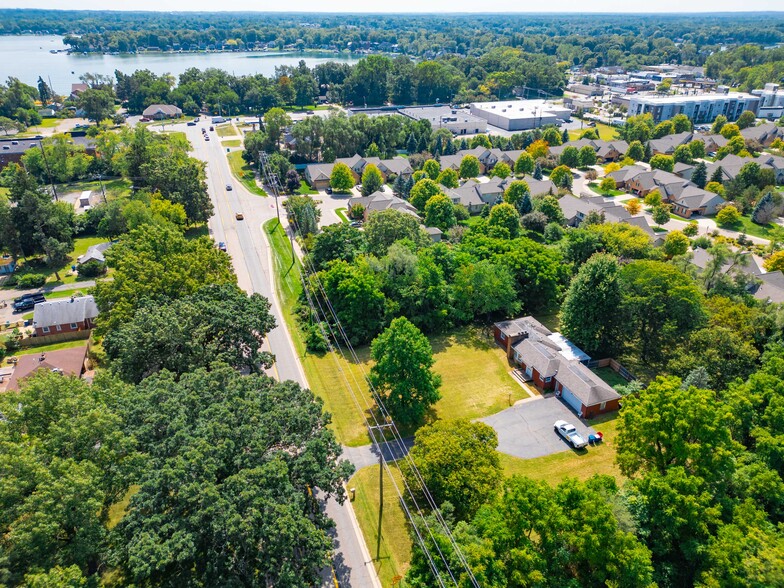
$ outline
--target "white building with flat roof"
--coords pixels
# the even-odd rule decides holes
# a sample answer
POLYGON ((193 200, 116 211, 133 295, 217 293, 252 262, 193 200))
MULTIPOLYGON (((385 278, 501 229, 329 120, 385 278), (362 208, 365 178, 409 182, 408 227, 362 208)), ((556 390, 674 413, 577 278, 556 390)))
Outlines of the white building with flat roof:
POLYGON ((752 94, 759 96, 760 100, 759 109, 757 113, 759 118, 764 118, 771 120, 779 118, 784 115, 784 91, 780 91, 780 85, 773 83, 767 83, 763 90, 753 90, 752 94))
POLYGON ((633 95, 630 99, 628 115, 633 116, 650 113, 656 123, 670 119, 679 114, 684 114, 695 123, 711 123, 719 115, 725 115, 729 121, 736 121, 743 111, 749 110, 757 114, 760 103, 760 98, 751 94, 741 93, 715 94, 677 95, 664 96, 642 95, 633 95))
POLYGON ((445 105, 439 106, 408 107, 399 109, 399 113, 415 120, 429 120, 432 129, 446 128, 456 135, 460 135, 484 133, 487 131, 487 120, 472 114, 467 110, 454 108, 445 105))
POLYGON ((511 100, 487 102, 477 102, 470 105, 471 114, 486 120, 488 124, 505 130, 512 131, 526 130, 570 120, 571 112, 567 107, 544 100, 511 100))

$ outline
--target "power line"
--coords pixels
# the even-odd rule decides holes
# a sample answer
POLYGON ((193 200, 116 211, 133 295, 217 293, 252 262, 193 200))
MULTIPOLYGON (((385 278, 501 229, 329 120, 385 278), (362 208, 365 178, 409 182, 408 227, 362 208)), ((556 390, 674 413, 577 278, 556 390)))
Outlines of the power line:
MULTIPOLYGON (((447 558, 442 551, 417 501, 414 491, 404 476, 403 483, 415 509, 432 540, 438 555, 436 559, 427 547, 421 532, 383 456, 383 445, 390 446, 393 442, 400 453, 401 459, 405 460, 438 523, 474 587, 480 587, 463 553, 453 536, 421 474, 410 456, 395 423, 374 386, 369 383, 371 394, 384 421, 380 424, 375 412, 366 402, 367 412, 363 411, 353 387, 337 361, 337 355, 332 355, 355 404, 363 415, 370 414, 374 425, 364 416, 365 423, 374 446, 379 452, 383 466, 390 476, 401 504, 413 528, 419 544, 439 584, 443 586, 443 579, 436 563, 437 559, 442 561, 447 573, 454 584, 458 584, 447 558), (383 431, 391 431, 393 441, 387 441, 383 431)), ((354 363, 359 366, 365 377, 364 370, 311 261, 305 255, 303 270, 299 272, 305 296, 314 319, 331 352, 340 354, 346 361, 343 346, 348 350, 354 363), (312 296, 304 273, 308 274, 309 281, 317 287, 320 296, 312 296)), ((279 194, 275 176, 269 169, 268 160, 265 153, 259 160, 265 177, 270 179, 270 188, 277 200, 279 194)), ((291 224, 295 231, 301 234, 295 218, 291 218, 291 224)), ((352 373, 355 385, 361 391, 356 375, 352 373)))

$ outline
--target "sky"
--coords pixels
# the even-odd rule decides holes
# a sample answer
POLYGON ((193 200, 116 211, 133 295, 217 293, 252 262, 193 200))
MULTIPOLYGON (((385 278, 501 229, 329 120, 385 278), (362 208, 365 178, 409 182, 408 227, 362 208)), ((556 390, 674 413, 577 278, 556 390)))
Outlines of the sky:
MULTIPOLYGON (((473 0, 402 0, 369 2, 365 0, 292 0, 281 3, 257 0, 153 0, 4 0, 5 7, 26 8, 117 10, 140 10, 161 11, 163 5, 167 11, 196 11, 213 12, 217 11, 300 12, 346 12, 350 13, 371 12, 400 13, 405 12, 435 13, 464 12, 486 12, 486 4, 473 0)), ((781 0, 687 0, 657 0, 653 2, 636 3, 625 0, 549 0, 545 3, 532 2, 508 5, 516 12, 563 12, 568 13, 605 12, 695 12, 782 11, 784 7, 781 0)))

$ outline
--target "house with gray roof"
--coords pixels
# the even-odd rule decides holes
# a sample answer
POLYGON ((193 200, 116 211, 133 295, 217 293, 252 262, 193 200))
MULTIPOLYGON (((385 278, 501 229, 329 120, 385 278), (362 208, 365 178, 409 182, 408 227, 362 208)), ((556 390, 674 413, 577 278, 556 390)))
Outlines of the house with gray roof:
POLYGON ((100 313, 92 295, 88 296, 74 297, 43 302, 35 305, 33 320, 36 336, 42 336, 87 330, 91 330, 95 325, 95 320, 100 313))
POLYGON ((673 155, 678 146, 684 145, 692 141, 695 136, 692 132, 683 132, 665 136, 658 139, 653 139, 649 141, 649 144, 652 154, 656 154, 673 155))
POLYGON ((619 410, 621 397, 618 393, 585 365, 576 361, 562 361, 555 376, 555 392, 564 402, 576 411, 580 418, 591 418, 604 413, 619 410))
POLYGON ((554 385, 553 379, 559 369, 562 357, 560 353, 560 347, 546 338, 534 338, 528 337, 515 345, 513 357, 515 361, 522 369, 528 379, 533 380, 540 389, 551 389, 554 385))
POLYGON ((766 147, 773 143, 778 138, 784 139, 784 128, 778 126, 774 123, 765 123, 761 125, 753 127, 749 127, 740 131, 741 135, 745 141, 754 141, 759 143, 766 147))
POLYGON ((774 272, 766 273, 759 276, 761 283, 753 293, 753 295, 756 299, 773 303, 780 303, 784 302, 784 274, 779 270, 774 272))
POLYGON ((177 118, 181 117, 183 113, 181 109, 175 105, 159 104, 154 104, 147 107, 142 113, 144 117, 160 120, 170 118, 177 118))
POLYGON ((103 263, 105 262, 104 252, 112 245, 111 241, 90 246, 85 253, 77 258, 78 264, 83 264, 89 261, 95 261, 103 263))
POLYGON ((361 205, 364 209, 364 219, 366 220, 371 213, 384 210, 393 209, 398 211, 415 217, 419 219, 419 214, 415 207, 408 202, 390 193, 382 191, 378 191, 366 197, 356 197, 348 199, 347 206, 349 210, 356 205, 361 205))
POLYGON ((616 140, 608 141, 583 138, 575 141, 565 143, 550 148, 550 153, 557 157, 560 157, 564 149, 571 146, 579 150, 586 146, 591 147, 596 153, 598 161, 605 162, 616 161, 624 157, 629 147, 628 142, 621 140, 616 140))

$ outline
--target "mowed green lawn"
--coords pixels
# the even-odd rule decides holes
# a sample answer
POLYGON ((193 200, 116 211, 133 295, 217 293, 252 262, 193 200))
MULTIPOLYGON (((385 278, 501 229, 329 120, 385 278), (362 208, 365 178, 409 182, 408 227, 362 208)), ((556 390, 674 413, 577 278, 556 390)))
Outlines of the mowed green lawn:
MULTIPOLYGON (((385 470, 383 483, 384 509, 381 525, 381 541, 379 550, 378 537, 378 519, 380 495, 379 488, 379 465, 360 469, 346 484, 349 489, 354 488, 356 492, 355 499, 352 504, 369 553, 382 585, 386 588, 392 586, 394 578, 404 576, 408 568, 411 557, 412 542, 407 529, 407 521, 389 474, 385 470)), ((401 473, 394 465, 390 465, 390 469, 397 485, 403 493, 401 473)))
MULTIPOLYGON (((288 240, 275 219, 265 224, 265 231, 273 246, 277 290, 286 314, 285 318, 293 337, 311 389, 324 400, 325 407, 332 415, 334 429, 339 442, 352 447, 369 443, 364 422, 368 410, 373 404, 365 378, 370 369, 369 350, 367 346, 356 349, 359 364, 349 359, 348 353, 316 355, 307 353, 292 312, 301 290, 298 261, 293 267, 288 240)), ((527 397, 526 392, 508 373, 511 369, 501 348, 497 347, 489 335, 475 328, 465 327, 448 334, 431 337, 435 360, 434 371, 442 376, 441 398, 430 411, 429 420, 465 418, 472 419, 490 415, 507 408, 517 400, 527 397)), ((414 431, 401 431, 408 435, 414 431)))
POLYGON ((256 184, 256 174, 254 169, 246 163, 242 156, 242 151, 234 151, 226 154, 233 175, 252 193, 261 196, 267 196, 266 192, 256 184))
MULTIPOLYGON (((598 131, 600 140, 610 141, 616 139, 616 135, 617 129, 609 125, 597 122, 595 127, 598 131)), ((583 129, 574 130, 569 132, 570 141, 574 141, 578 139, 582 133, 590 128, 586 124, 583 129)))

